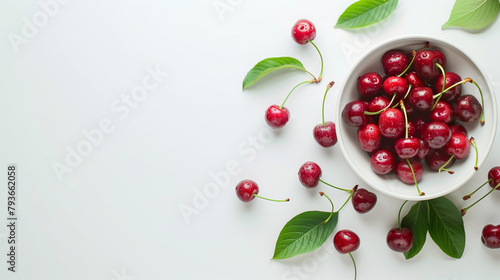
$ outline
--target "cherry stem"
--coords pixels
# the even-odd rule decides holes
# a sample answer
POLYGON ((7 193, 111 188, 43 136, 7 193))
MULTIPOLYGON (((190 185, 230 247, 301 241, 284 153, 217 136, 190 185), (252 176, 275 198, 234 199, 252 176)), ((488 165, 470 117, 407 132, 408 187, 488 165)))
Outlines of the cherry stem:
POLYGON ((409 166, 412 173, 413 178, 415 183, 415 185, 419 194, 419 196, 422 196, 426 194, 422 192, 421 192, 418 186, 418 185, 414 171, 411 163, 409 159, 407 158, 406 160, 409 166))
POLYGON ((320 73, 316 82, 317 83, 318 83, 322 80, 323 68, 323 58, 321 53, 318 47, 314 44, 312 40, 309 40, 309 41, 314 47, 317 51, 320 57, 321 63, 321 68, 320 73))
POLYGON ((354 191, 346 189, 337 187, 326 182, 321 179, 319 179, 319 181, 326 185, 327 185, 338 190, 339 190, 346 192, 351 193, 354 191))
POLYGON ((400 218, 402 210, 404 206, 408 201, 409 200, 405 200, 402 204, 399 210, 398 215, 398 228, 401 229, 401 220, 400 218))
POLYGON ((282 109, 285 104, 285 103, 293 91, 299 86, 306 83, 313 83, 316 81, 314 80, 307 80, 302 82, 301 82, 294 87, 288 94, 283 102, 279 108, 282 109))
POLYGON ((409 131, 408 133, 409 128, 407 114, 405 106, 404 101, 402 98, 399 103, 402 109, 405 119, 405 139, 409 138, 408 137, 409 131))
POLYGON ((454 171, 446 169, 445 167, 453 160, 454 156, 453 154, 446 163, 441 166, 438 170, 438 173, 444 170, 445 171, 446 171, 450 174, 454 174, 454 171))
POLYGON ((394 93, 390 102, 386 107, 376 112, 372 112, 364 111, 365 115, 377 115, 381 113, 390 107, 395 98, 397 94, 398 93, 394 93))
POLYGON ((327 219, 322 223, 325 223, 326 224, 330 219, 333 215, 334 213, 334 205, 331 199, 323 192, 319 192, 319 193, 321 196, 325 196, 329 201, 332 207, 331 213, 330 214, 327 219))
POLYGON ((479 190, 485 185, 489 183, 489 182, 493 180, 493 178, 490 178, 490 179, 477 188, 471 193, 467 195, 466 194, 463 198, 463 200, 467 200, 471 198, 473 194, 477 192, 479 190))
POLYGON ((470 78, 465 78, 465 79, 456 83, 445 89, 440 93, 437 94, 433 96, 433 99, 439 99, 435 102, 438 102, 440 99, 443 93, 448 91, 453 88, 461 84, 463 84, 467 82, 473 83, 474 81, 470 78))
POLYGON ((500 183, 498 184, 482 197, 475 202, 469 206, 460 210, 463 217, 465 215, 468 210, 483 199, 500 186, 500 183))
POLYGON ((470 140, 471 145, 472 145, 475 150, 475 154, 476 156, 475 160, 475 164, 474 168, 476 172, 478 169, 478 151, 476 143, 474 137, 471 137, 470 140))
POLYGON ((355 186, 351 191, 349 196, 343 204, 335 213, 337 213, 346 205, 353 195, 356 190, 357 190, 358 186, 359 185, 355 185, 355 186))
POLYGON ((327 85, 323 100, 322 107, 322 119, 323 127, 325 124, 325 116, 324 111, 326 98, 328 91, 329 93, 330 88, 332 88, 334 84, 334 81, 331 82, 327 85))
POLYGON ((481 113, 481 121, 480 119, 481 125, 483 125, 485 124, 484 113, 484 100, 483 95, 481 89, 477 83, 473 80, 471 78, 472 83, 475 84, 478 89, 480 93, 481 99, 481 104, 482 108, 481 113))
POLYGON ((442 90, 433 106, 432 105, 431 111, 434 110, 434 109, 436 105, 439 101, 444 92, 445 92, 446 76, 444 69, 439 63, 434 64, 441 70, 443 77, 443 83, 442 90))
MULTIPOLYGON (((406 93, 402 99, 402 100, 406 99, 410 92, 412 88, 411 84, 410 86, 409 84, 408 89, 406 93)), ((394 105, 393 108, 395 108, 400 104, 398 103, 394 105)))
POLYGON ((267 198, 265 197, 260 196, 256 194, 254 194, 255 197, 270 201, 277 202, 287 202, 291 199, 288 198, 280 200, 267 198))
POLYGON ((349 253, 348 253, 353 263, 354 269, 355 274, 354 279, 355 280, 357 279, 357 270, 355 261, 350 251, 349 253))
POLYGON ((416 56, 416 52, 414 49, 412 52, 412 58, 409 64, 403 72, 396 77, 400 77, 402 76, 408 71, 412 64, 416 56))

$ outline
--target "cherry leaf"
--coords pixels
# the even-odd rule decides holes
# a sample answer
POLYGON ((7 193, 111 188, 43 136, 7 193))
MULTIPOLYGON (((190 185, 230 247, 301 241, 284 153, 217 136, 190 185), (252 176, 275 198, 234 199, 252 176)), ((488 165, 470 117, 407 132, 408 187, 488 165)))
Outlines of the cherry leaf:
POLYGON ((270 58, 267 58, 257 63, 246 75, 243 81, 243 90, 256 82, 260 79, 268 74, 281 69, 297 69, 306 72, 308 72, 300 61, 294 58, 290 57, 274 57, 270 58))
POLYGON ((335 27, 345 29, 350 29, 364 27, 378 22, 388 17, 394 11, 398 4, 398 0, 361 0, 354 3, 347 8, 341 15, 336 23, 335 27))
POLYGON ((324 222, 329 216, 331 212, 313 211, 307 211, 309 212, 304 212, 294 217, 288 222, 284 226, 279 235, 277 240, 273 259, 286 259, 301 254, 313 251, 321 246, 333 232, 338 222, 338 213, 334 213, 330 219, 325 224, 324 222))
POLYGON ((441 26, 442 29, 453 27, 460 27, 474 30, 483 28, 491 24, 495 19, 499 13, 500 9, 500 2, 497 0, 456 0, 451 12, 450 16, 447 22, 441 26))
POLYGON ((408 228, 412 231, 413 237, 413 244, 410 250, 404 253, 405 259, 410 259, 417 255, 421 250, 425 243, 427 235, 427 219, 428 221, 427 201, 421 201, 414 204, 411 208, 407 215, 403 218, 401 222, 401 226, 408 228))

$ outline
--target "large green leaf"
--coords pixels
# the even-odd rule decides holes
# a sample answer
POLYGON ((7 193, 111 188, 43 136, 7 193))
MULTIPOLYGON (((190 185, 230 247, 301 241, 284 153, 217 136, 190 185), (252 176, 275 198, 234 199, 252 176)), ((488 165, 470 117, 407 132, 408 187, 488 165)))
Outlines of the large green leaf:
POLYGON ((378 22, 388 17, 394 11, 398 4, 398 0, 361 0, 356 2, 351 5, 342 13, 337 22, 335 26, 336 27, 344 29, 348 29, 364 27, 378 22))
POLYGON ((453 27, 460 27, 468 29, 481 29, 491 24, 497 16, 500 10, 500 2, 497 0, 456 0, 448 20, 442 27, 442 29, 453 27))
POLYGON ((465 248, 466 236, 462 216, 459 209, 449 200, 443 196, 439 198, 433 199, 428 201, 428 229, 431 237, 444 253, 454 258, 461 258, 465 248))
POLYGON ((314 211, 309 211, 300 214, 292 218, 282 229, 277 240, 273 259, 284 259, 312 251, 320 247, 333 232, 338 222, 338 214, 334 213, 327 223, 323 222, 330 216, 330 212, 314 211))
POLYGON ((290 57, 275 57, 271 58, 267 58, 257 63, 246 75, 243 81, 243 90, 256 82, 260 79, 268 74, 277 70, 284 69, 297 69, 302 71, 307 72, 302 63, 298 60, 294 58, 290 57))
POLYGON ((427 219, 428 221, 427 201, 420 201, 413 205, 407 215, 403 218, 401 222, 401 226, 408 228, 412 231, 413 237, 413 244, 410 250, 404 253, 405 259, 411 259, 420 252, 424 245, 426 240, 427 234, 427 219))

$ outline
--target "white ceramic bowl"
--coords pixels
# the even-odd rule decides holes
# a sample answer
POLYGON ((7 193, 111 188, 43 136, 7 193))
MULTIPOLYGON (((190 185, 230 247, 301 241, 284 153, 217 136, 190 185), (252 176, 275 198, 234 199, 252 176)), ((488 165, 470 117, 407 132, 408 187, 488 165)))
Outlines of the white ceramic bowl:
MULTIPOLYGON (((344 84, 341 89, 336 105, 338 138, 339 145, 348 163, 364 182, 375 189, 389 196, 406 200, 427 200, 445 195, 457 189, 467 182, 476 172, 474 171, 475 153, 472 147, 469 156, 465 159, 457 160, 451 169, 455 170, 455 174, 451 175, 446 172, 438 173, 429 169, 423 160, 422 165, 424 169, 422 178, 419 184, 420 190, 426 194, 420 197, 415 186, 403 183, 394 174, 384 175, 378 175, 371 170, 369 155, 360 148, 357 139, 357 129, 346 125, 343 121, 341 116, 344 106, 349 102, 359 98, 356 86, 358 77, 367 72, 375 71, 384 77, 384 73, 381 63, 381 57, 387 51, 393 49, 400 49, 409 51, 422 48, 426 41, 430 42, 430 49, 438 49, 446 55, 447 60, 445 70, 455 72, 463 78, 469 77, 476 81, 482 89, 484 100, 485 125, 481 126, 479 122, 462 124, 468 129, 469 137, 473 136, 478 146, 479 155, 478 166, 480 167, 485 160, 493 144, 497 126, 497 112, 495 96, 491 85, 485 73, 473 61, 470 57, 453 44, 439 38, 420 35, 396 37, 375 46, 362 57, 358 61, 350 71, 344 84)), ((480 101, 479 91, 472 83, 462 85, 462 94, 472 94, 480 101)))

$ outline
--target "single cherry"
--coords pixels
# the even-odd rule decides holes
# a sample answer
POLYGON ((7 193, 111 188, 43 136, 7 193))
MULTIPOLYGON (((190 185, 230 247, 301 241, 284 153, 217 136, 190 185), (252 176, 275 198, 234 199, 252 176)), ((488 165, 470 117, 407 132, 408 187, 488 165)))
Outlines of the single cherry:
POLYGON ((368 103, 367 107, 367 111, 369 112, 373 112, 373 113, 381 111, 389 107, 391 103, 391 100, 383 96, 376 96, 368 103))
POLYGON ((418 160, 422 160, 426 158, 430 151, 430 147, 429 147, 428 143, 424 142, 423 140, 419 139, 420 144, 419 149, 417 155, 415 155, 414 159, 418 160))
POLYGON ((481 116, 482 111, 482 107, 478 100, 473 95, 467 94, 468 95, 463 95, 459 97, 453 107, 453 116, 458 120, 464 122, 473 122, 478 120, 481 116))
POLYGON ((413 236, 412 231, 408 228, 392 228, 388 233, 386 239, 387 244, 389 248, 397 252, 406 252, 411 249, 411 248, 413 244, 413 236))
POLYGON ((416 156, 419 150, 420 146, 420 139, 416 138, 409 138, 409 128, 408 121, 405 104, 403 100, 400 100, 400 105, 402 109, 405 120, 405 138, 400 138, 396 140, 395 145, 395 151, 398 156, 402 159, 407 159, 412 158, 416 156))
POLYGON ((442 149, 438 149, 436 150, 430 150, 429 154, 425 157, 425 161, 428 167, 432 170, 437 171, 441 168, 442 171, 446 169, 442 169, 443 165, 446 165, 443 167, 447 168, 451 167, 455 161, 454 157, 450 162, 449 159, 449 155, 442 149))
POLYGON ((407 55, 405 52, 398 50, 392 50, 385 52, 381 59, 382 65, 386 74, 389 76, 395 76, 403 73, 409 64, 409 60, 407 55))
POLYGON ((421 139, 425 142, 427 142, 430 148, 435 149, 439 149, 443 147, 448 142, 451 137, 451 131, 449 127, 446 123, 440 122, 430 122, 423 131, 421 135, 421 139))
POLYGON ((372 154, 370 158, 371 167, 375 173, 382 175, 386 174, 390 172, 395 169, 396 163, 396 159, 394 155, 389 151, 385 149, 380 149, 372 154))
POLYGON ((248 202, 252 200, 256 197, 261 198, 267 200, 278 202, 285 202, 290 200, 288 198, 283 200, 278 200, 266 198, 258 195, 259 189, 259 188, 256 182, 251 180, 246 179, 238 183, 235 189, 236 190, 236 194, 239 199, 244 202, 248 202))
POLYGON ((452 133, 462 133, 466 136, 468 136, 468 134, 467 130, 463 125, 459 124, 453 124, 449 126, 449 127, 452 133))
POLYGON ((289 119, 289 112, 287 108, 285 107, 281 107, 277 105, 272 105, 266 110, 265 114, 265 118, 267 123, 271 128, 276 129, 283 127, 288 121, 289 119))
POLYGON ((450 140, 447 143, 443 148, 447 154, 454 157, 458 159, 462 159, 468 156, 470 152, 471 145, 469 140, 465 134, 461 133, 452 133, 450 140))
POLYGON ((420 162, 412 159, 413 160, 399 161, 396 167, 396 174, 400 180, 407 184, 412 184, 421 180, 423 174, 423 170, 422 166, 420 162))
POLYGON ((357 188, 357 189, 354 193, 351 199, 354 209, 359 213, 363 214, 369 212, 375 205, 377 201, 377 197, 375 193, 369 191, 363 188, 357 188))
POLYGON ((411 72, 406 73, 404 77, 408 83, 408 84, 412 86, 412 88, 419 87, 424 87, 425 85, 424 81, 421 79, 415 71, 411 71, 411 72))
POLYGON ((311 161, 307 161, 300 167, 298 172, 299 180, 302 184, 303 185, 308 188, 313 188, 317 186, 320 180, 321 174, 322 176, 322 171, 318 164, 315 164, 317 163, 311 161))
POLYGON ((496 249, 500 248, 500 225, 496 225, 488 224, 483 228, 481 238, 482 243, 488 248, 495 249, 496 249))
POLYGON ((334 146, 337 142, 336 127, 334 122, 330 121, 325 121, 325 117, 324 110, 325 106, 326 96, 330 88, 333 86, 334 82, 332 80, 328 85, 324 95, 322 107, 322 123, 317 125, 313 129, 313 134, 315 141, 323 147, 329 147, 334 146))
POLYGON ((365 112, 367 110, 367 106, 364 102, 357 100, 359 101, 352 101, 345 105, 345 106, 342 112, 342 118, 345 124, 351 127, 359 127, 367 123, 367 120, 365 112))
POLYGON ((378 126, 374 124, 369 123, 362 126, 358 128, 357 135, 358 141, 362 149, 368 152, 372 152, 376 150, 380 147, 380 145, 382 138, 378 126))
POLYGON ((442 96, 440 100, 452 103, 454 101, 461 95, 462 86, 463 85, 459 84, 453 88, 452 86, 462 81, 462 78, 457 74, 453 72, 445 72, 445 77, 443 80, 443 74, 440 74, 436 80, 434 85, 434 89, 436 93, 441 93, 442 90, 452 87, 452 88, 443 92, 442 96), (444 82, 444 88, 442 87, 444 82))
POLYGON ((500 184, 500 166, 495 166, 489 170, 487 177, 489 181, 489 185, 493 188, 499 184, 500 184))
POLYGON ((433 93, 431 88, 427 87, 414 87, 410 92, 408 98, 411 105, 416 109, 420 111, 425 111, 430 109, 433 105, 434 104, 433 99, 433 93))
POLYGON ((417 52, 414 62, 414 68, 416 73, 425 80, 434 80, 442 73, 440 69, 437 64, 444 68, 446 64, 446 60, 445 55, 441 52, 437 50, 422 50, 417 52))
POLYGON ((359 248, 360 242, 359 236, 351 230, 343 229, 344 230, 339 230, 335 235, 333 241, 334 245, 336 249, 339 253, 344 254, 350 253, 354 251, 359 248))
POLYGON ((380 114, 378 126, 381 134, 385 137, 395 139, 399 138, 403 134, 405 127, 405 122, 403 114, 400 110, 393 108, 388 108, 380 114))
POLYGON ((357 89, 360 95, 364 98, 372 98, 378 94, 382 88, 382 82, 383 82, 381 77, 378 73, 374 72, 370 72, 364 74, 358 78, 357 83, 357 89))
POLYGON ((293 39, 298 43, 303 45, 310 41, 314 40, 316 36, 316 29, 314 24, 310 21, 306 19, 300 19, 293 25, 291 33, 293 39))
POLYGON ((396 76, 389 76, 384 80, 383 84, 383 88, 386 94, 387 94, 392 98, 395 93, 396 95, 396 99, 398 100, 404 97, 406 93, 408 90, 408 84, 404 78, 396 76))
POLYGON ((452 108, 449 104, 448 102, 442 101, 438 101, 434 108, 430 113, 430 120, 434 122, 442 122, 447 124, 451 123, 451 122, 453 118, 453 113, 452 108))

